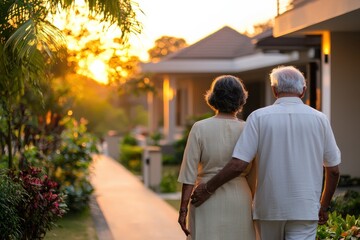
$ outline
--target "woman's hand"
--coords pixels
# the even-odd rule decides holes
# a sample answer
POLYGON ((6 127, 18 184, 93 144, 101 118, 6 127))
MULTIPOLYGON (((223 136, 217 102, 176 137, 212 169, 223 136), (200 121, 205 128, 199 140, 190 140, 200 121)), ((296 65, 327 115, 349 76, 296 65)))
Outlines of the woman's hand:
POLYGON ((188 209, 186 208, 181 208, 179 212, 179 215, 178 222, 180 225, 182 229, 186 236, 188 236, 190 233, 191 232, 187 229, 186 222, 187 215, 188 209))

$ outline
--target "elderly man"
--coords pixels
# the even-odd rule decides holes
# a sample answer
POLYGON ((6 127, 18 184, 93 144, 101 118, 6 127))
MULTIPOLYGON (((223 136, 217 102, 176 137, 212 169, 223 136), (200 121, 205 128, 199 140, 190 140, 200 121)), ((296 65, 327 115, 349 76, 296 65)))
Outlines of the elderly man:
POLYGON ((273 69, 270 75, 271 85, 274 95, 277 99, 273 105, 256 110, 248 117, 246 125, 234 149, 232 159, 219 173, 206 183, 200 184, 193 193, 191 203, 198 207, 215 193, 218 187, 242 173, 251 161, 257 156, 258 165, 257 184, 253 201, 253 218, 256 222, 261 239, 266 240, 294 239, 299 240, 315 240, 317 224, 325 224, 328 218, 327 213, 331 199, 335 191, 339 177, 339 165, 341 161, 340 152, 337 146, 329 121, 324 114, 304 104, 301 99, 304 95, 306 88, 306 84, 303 74, 297 69, 291 66, 284 66, 273 69), (323 174, 323 167, 325 167, 325 184, 322 192, 323 174))

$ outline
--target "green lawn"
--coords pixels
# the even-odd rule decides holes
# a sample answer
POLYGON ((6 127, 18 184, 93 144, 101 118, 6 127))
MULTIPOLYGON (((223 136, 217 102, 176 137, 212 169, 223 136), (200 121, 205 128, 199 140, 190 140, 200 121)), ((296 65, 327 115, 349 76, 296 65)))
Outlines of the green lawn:
MULTIPOLYGON (((168 174, 172 174, 176 176, 176 180, 179 173, 180 167, 180 165, 164 165, 162 171, 163 169, 163 175, 168 174)), ((180 200, 165 200, 167 203, 176 209, 176 211, 178 211, 180 207, 180 200)), ((181 191, 182 185, 181 183, 177 182, 177 191, 181 191)))
MULTIPOLYGON (((177 179, 180 169, 180 165, 165 165, 163 166, 162 167, 162 173, 164 177, 167 174, 171 174, 177 177, 175 178, 177 179)), ((177 185, 177 191, 180 191, 181 193, 182 184, 178 182, 176 183, 177 185)))
POLYGON ((50 231, 46 234, 45 240, 86 240, 98 240, 92 217, 89 208, 82 212, 74 214, 68 214, 58 221, 57 226, 50 231))
POLYGON ((180 200, 165 200, 166 202, 178 211, 179 211, 180 207, 180 200))

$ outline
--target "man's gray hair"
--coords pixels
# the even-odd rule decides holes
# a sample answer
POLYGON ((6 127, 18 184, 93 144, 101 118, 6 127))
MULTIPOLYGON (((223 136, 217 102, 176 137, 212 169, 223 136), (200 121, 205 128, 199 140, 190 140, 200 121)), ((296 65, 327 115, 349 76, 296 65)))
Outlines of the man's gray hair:
POLYGON ((290 93, 301 94, 303 93, 303 89, 306 85, 306 82, 304 77, 302 73, 296 68, 292 66, 279 66, 281 67, 274 68, 270 74, 270 76, 271 86, 275 87, 278 93, 290 93))

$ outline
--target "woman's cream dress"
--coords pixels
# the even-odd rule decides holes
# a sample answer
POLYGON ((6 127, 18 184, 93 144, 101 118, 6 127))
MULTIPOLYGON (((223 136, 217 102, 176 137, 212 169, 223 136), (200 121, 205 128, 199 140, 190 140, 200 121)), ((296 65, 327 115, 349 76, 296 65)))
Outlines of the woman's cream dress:
MULTIPOLYGON (((196 208, 190 204, 188 220, 191 234, 188 238, 190 240, 251 240, 255 239, 255 233, 251 213, 251 205, 252 197, 248 182, 245 176, 249 171, 248 169, 247 172, 223 185, 204 203, 200 206, 196 208)), ((193 126, 190 132, 185 150, 178 181, 182 183, 196 185, 202 182, 206 182, 219 172, 231 159, 234 147, 243 129, 245 123, 238 120, 212 117, 207 119, 196 122, 193 126)))

